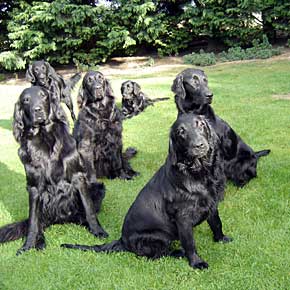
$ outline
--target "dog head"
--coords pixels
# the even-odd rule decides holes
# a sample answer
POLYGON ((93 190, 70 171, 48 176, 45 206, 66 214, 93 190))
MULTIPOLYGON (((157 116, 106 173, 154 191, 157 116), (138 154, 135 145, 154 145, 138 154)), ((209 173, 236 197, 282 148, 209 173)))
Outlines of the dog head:
POLYGON ((134 98, 134 97, 139 95, 141 91, 141 88, 139 84, 130 80, 127 81, 122 83, 121 88, 121 93, 124 100, 130 100, 134 98))
POLYGON ((31 65, 29 65, 29 67, 26 72, 26 79, 34 85, 42 86, 45 87, 49 87, 49 81, 51 76, 56 74, 55 70, 53 69, 49 63, 43 60, 39 60, 41 61, 36 61, 31 65))
POLYGON ((190 113, 191 114, 184 114, 180 115, 171 128, 170 137, 169 156, 172 164, 193 171, 199 170, 203 164, 211 163, 211 156, 216 143, 217 137, 204 117, 199 115, 195 115, 190 113))
POLYGON ((40 127, 48 125, 52 120, 58 119, 62 121, 66 121, 65 114, 59 105, 59 102, 54 102, 55 99, 52 95, 55 93, 39 86, 32 86, 32 87, 25 89, 21 94, 18 101, 15 105, 14 113, 13 126, 13 133, 16 140, 20 142, 23 135, 24 131, 30 131, 40 127))
POLYGON ((208 82, 207 77, 203 71, 198 69, 186 69, 177 75, 172 85, 171 90, 176 94, 176 98, 183 100, 186 98, 190 102, 197 105, 211 104, 213 98, 213 94, 210 90, 208 86, 208 82))
POLYGON ((104 76, 101 72, 95 71, 89 71, 84 77, 83 79, 82 86, 81 86, 78 98, 78 102, 79 108, 81 108, 90 103, 95 103, 101 101, 106 97, 110 97, 114 98, 113 93, 113 91, 109 82, 104 76))

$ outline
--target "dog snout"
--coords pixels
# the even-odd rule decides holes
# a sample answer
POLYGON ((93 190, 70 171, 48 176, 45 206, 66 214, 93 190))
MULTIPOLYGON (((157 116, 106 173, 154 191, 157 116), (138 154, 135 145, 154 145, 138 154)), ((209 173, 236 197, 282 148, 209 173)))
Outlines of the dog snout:
POLYGON ((213 93, 211 91, 207 91, 205 94, 206 101, 210 104, 212 101, 213 97, 213 93))
POLYGON ((41 113, 43 109, 39 106, 35 106, 37 107, 34 107, 34 112, 37 113, 41 113))
POLYGON ((196 149, 201 149, 205 148, 205 144, 201 142, 200 143, 194 144, 193 143, 193 148, 196 149))

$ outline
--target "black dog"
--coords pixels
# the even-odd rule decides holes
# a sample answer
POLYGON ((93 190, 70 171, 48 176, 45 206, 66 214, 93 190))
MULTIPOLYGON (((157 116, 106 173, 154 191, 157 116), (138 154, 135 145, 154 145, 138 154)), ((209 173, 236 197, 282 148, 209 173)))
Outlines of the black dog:
POLYGON ((141 90, 141 88, 139 84, 133 81, 129 80, 121 84, 122 104, 122 113, 125 118, 130 118, 138 114, 143 111, 150 105, 154 105, 155 102, 160 101, 167 100, 170 98, 159 98, 151 99, 144 94, 141 90))
POLYGON ((34 85, 40 86, 49 89, 54 86, 59 90, 59 94, 55 94, 55 96, 59 101, 64 102, 70 111, 72 119, 75 121, 76 119, 73 109, 73 103, 71 97, 71 92, 74 87, 81 77, 80 73, 75 74, 68 80, 64 80, 62 76, 55 72, 54 68, 46 61, 40 60, 42 61, 36 61, 31 65, 29 67, 26 72, 26 79, 34 85))
POLYGON ((44 230, 51 225, 69 222, 85 225, 97 237, 108 237, 96 218, 96 214, 100 209, 101 203, 105 193, 104 185, 100 183, 89 183, 86 178, 79 154, 76 149, 76 142, 70 134, 63 111, 59 106, 59 102, 53 102, 54 99, 49 91, 39 86, 34 86, 24 90, 15 106, 13 126, 13 132, 16 139, 20 144, 18 154, 25 168, 27 183, 27 189, 29 193, 29 218, 24 221, 5 226, 0 229, 0 242, 12 241, 26 236, 26 240, 22 248, 18 250, 18 254, 33 248, 41 249, 45 248, 44 230))
POLYGON ((193 237, 192 228, 206 219, 213 233, 214 241, 228 242, 232 240, 223 234, 221 221, 218 212, 218 204, 223 198, 225 179, 223 168, 223 163, 220 159, 220 150, 218 150, 218 138, 204 117, 191 114, 179 115, 177 121, 172 125, 170 136, 169 154, 165 163, 141 191, 127 213, 123 226, 121 239, 108 244, 92 246, 64 244, 63 247, 100 252, 128 251, 151 258, 158 258, 165 255, 180 256, 186 256, 191 267, 202 269, 209 265, 198 256, 193 237), (180 240, 184 251, 176 251, 170 252, 170 245, 173 240, 180 240))
POLYGON ((209 90, 208 85, 207 77, 202 70, 196 69, 187 69, 178 74, 173 83, 172 90, 175 94, 175 100, 179 113, 190 112, 203 115, 207 118, 221 140, 222 144, 221 145, 225 162, 225 173, 227 178, 233 181, 236 186, 242 187, 252 179, 257 176, 257 163, 260 157, 270 154, 270 150, 265 150, 254 152, 252 148, 243 141, 227 123, 216 115, 210 105, 213 98, 213 93, 209 90))
POLYGON ((89 71, 84 77, 78 98, 78 102, 80 109, 77 121, 75 125, 73 134, 77 142, 78 149, 84 161, 89 179, 95 180, 96 177, 101 177, 130 179, 138 174, 130 166, 128 160, 138 152, 132 148, 128 148, 124 155, 122 152, 122 115, 115 103, 115 98, 111 87, 108 80, 99 72, 89 71))

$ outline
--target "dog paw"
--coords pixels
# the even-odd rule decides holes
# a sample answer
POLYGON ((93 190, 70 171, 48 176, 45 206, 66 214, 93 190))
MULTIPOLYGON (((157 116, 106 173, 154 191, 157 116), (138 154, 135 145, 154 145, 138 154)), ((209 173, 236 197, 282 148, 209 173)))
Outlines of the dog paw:
POLYGON ((99 238, 107 238, 109 235, 105 230, 101 229, 102 230, 98 230, 92 231, 93 235, 99 238))
POLYGON ((208 263, 202 260, 198 260, 200 261, 191 262, 190 265, 193 268, 203 270, 203 269, 207 269, 209 267, 208 263))
POLYGON ((214 238, 215 243, 216 242, 227 243, 234 241, 233 240, 232 238, 225 235, 219 238, 214 238))
POLYGON ((38 239, 37 244, 36 242, 35 248, 38 250, 43 250, 46 246, 46 244, 43 236, 42 238, 38 239))
POLYGON ((16 255, 17 256, 18 256, 29 250, 33 248, 32 246, 25 246, 21 247, 21 248, 17 250, 16 255))

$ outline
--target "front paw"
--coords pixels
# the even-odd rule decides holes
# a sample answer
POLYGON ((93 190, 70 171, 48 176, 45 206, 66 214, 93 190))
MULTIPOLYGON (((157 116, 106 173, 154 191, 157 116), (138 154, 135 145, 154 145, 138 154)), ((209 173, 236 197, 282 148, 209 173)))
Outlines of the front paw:
POLYGON ((221 237, 216 238, 215 236, 214 240, 215 242, 228 243, 233 241, 233 240, 232 238, 225 235, 221 236, 223 237, 221 237))
POLYGON ((23 245, 25 246, 23 246, 19 249, 17 250, 16 255, 17 256, 18 256, 31 249, 35 247, 31 246, 23 245))
POLYGON ((190 263, 190 266, 193 268, 203 270, 203 269, 207 269, 209 267, 208 263, 200 259, 200 260, 195 261, 190 263))
POLYGON ((46 246, 46 245, 45 241, 44 236, 40 238, 39 238, 35 246, 36 249, 39 250, 43 250, 46 246))
POLYGON ((91 230, 91 233, 95 236, 99 238, 106 238, 110 235, 103 229, 94 229, 96 230, 91 230))

